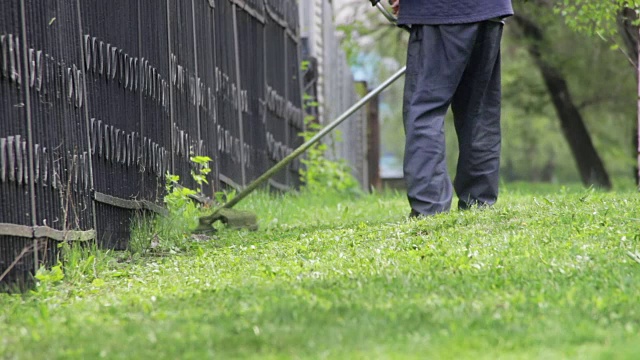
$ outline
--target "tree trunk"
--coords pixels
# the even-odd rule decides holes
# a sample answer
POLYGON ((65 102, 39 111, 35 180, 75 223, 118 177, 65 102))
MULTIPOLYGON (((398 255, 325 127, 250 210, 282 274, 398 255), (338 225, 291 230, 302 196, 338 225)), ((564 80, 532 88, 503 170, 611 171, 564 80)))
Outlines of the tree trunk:
POLYGON ((633 139, 633 150, 636 156, 637 164, 634 170, 634 176, 638 187, 640 190, 640 101, 640 55, 639 51, 640 45, 640 28, 633 23, 637 18, 637 14, 635 10, 625 7, 618 14, 617 19, 618 31, 623 40, 629 60, 634 69, 638 86, 638 108, 637 117, 632 135, 633 139))
POLYGON ((567 82, 561 72, 542 55, 539 44, 544 40, 544 33, 538 25, 529 19, 521 15, 515 15, 514 19, 516 24, 522 29, 522 33, 525 38, 529 39, 528 50, 540 72, 550 95, 560 122, 563 134, 569 145, 577 165, 583 183, 588 186, 592 185, 607 189, 612 187, 610 179, 601 159, 596 150, 576 104, 573 102, 567 82))

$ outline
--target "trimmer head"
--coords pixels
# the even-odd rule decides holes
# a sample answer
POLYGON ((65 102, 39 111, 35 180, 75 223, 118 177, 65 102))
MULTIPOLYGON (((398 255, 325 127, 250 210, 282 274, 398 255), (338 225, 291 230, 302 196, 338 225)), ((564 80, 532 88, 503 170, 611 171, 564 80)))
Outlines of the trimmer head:
POLYGON ((228 208, 221 208, 210 215, 204 216, 199 219, 199 226, 194 231, 194 233, 211 233, 216 232, 216 229, 212 227, 215 222, 220 221, 228 227, 232 229, 246 229, 252 231, 258 230, 258 226, 257 217, 255 213, 248 211, 237 210, 228 208))

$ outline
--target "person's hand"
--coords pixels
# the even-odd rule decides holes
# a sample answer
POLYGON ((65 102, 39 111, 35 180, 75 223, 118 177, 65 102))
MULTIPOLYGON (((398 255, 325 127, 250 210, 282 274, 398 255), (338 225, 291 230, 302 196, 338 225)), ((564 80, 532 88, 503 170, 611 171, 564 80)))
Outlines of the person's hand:
POLYGON ((392 0, 391 3, 393 15, 397 16, 399 11, 400 1, 401 0, 392 0))

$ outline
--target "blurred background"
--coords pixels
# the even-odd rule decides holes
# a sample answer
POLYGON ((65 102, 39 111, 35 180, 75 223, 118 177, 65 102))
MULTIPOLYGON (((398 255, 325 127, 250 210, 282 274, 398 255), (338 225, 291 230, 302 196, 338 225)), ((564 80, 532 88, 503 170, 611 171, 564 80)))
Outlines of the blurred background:
MULTIPOLYGON (((633 2, 572 1, 514 0, 515 15, 506 21, 502 48, 503 84, 503 132, 502 177, 505 182, 517 181, 563 183, 580 183, 602 187, 631 186, 637 181, 637 16, 635 11, 625 6, 637 7, 633 2)), ((334 0, 331 6, 333 10, 337 37, 355 81, 365 81, 371 89, 405 64, 408 34, 390 24, 367 0, 334 0)), ((379 166, 382 179, 401 178, 404 141, 401 104, 403 84, 403 78, 379 97, 380 149, 379 166)), ((457 158, 457 142, 450 113, 447 120, 447 158, 452 176, 457 158)))

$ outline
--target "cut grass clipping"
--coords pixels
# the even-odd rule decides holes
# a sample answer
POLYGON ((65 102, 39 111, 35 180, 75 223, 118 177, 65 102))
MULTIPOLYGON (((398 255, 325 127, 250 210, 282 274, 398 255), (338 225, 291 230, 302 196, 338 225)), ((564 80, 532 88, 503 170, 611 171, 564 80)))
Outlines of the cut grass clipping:
POLYGON ((585 189, 506 187, 497 206, 492 209, 450 213, 415 221, 408 220, 404 194, 346 198, 340 195, 274 197, 256 193, 239 207, 259 213, 261 231, 254 232, 221 230, 217 238, 186 241, 184 233, 171 235, 171 229, 160 229, 164 237, 179 237, 159 252, 107 253, 100 251, 77 252, 64 267, 41 272, 39 286, 31 293, 23 295, 0 294, 0 357, 9 359, 152 358, 182 359, 227 358, 399 358, 526 358, 636 359, 640 357, 640 201, 637 192, 602 193, 585 189))

